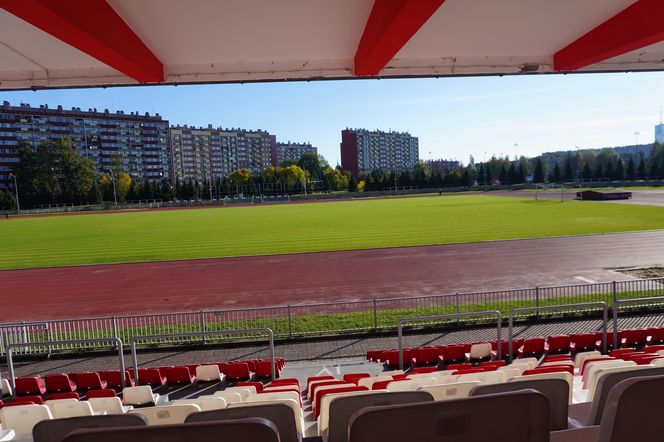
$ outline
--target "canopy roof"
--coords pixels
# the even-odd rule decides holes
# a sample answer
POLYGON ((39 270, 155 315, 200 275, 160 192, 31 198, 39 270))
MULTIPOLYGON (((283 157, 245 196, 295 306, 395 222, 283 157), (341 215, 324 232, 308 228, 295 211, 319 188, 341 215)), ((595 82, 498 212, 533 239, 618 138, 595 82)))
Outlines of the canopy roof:
POLYGON ((348 79, 360 76, 395 77, 606 71, 659 70, 664 69, 664 0, 555 0, 139 0, 0 0, 0 89, 45 88, 120 85, 145 83, 160 84, 337 79, 348 79))

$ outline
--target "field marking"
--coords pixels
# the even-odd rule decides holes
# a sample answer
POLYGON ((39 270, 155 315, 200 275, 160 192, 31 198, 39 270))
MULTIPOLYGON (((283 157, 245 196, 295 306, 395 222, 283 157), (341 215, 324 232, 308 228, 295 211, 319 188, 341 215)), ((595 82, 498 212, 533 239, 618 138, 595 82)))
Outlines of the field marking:
POLYGON ((594 280, 593 279, 581 276, 575 276, 575 278, 590 284, 598 283, 598 281, 594 280))

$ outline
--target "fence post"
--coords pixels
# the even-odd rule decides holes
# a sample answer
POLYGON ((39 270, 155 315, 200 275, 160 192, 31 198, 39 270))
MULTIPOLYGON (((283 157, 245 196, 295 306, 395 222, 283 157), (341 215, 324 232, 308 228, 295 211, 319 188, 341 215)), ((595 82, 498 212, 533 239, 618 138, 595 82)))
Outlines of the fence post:
MULTIPOLYGON (((456 310, 456 314, 458 315, 460 312, 460 294, 457 292, 455 295, 456 310)), ((457 321, 457 326, 459 326, 460 320, 458 316, 457 316, 456 323, 457 321)))
MULTIPOLYGON (((539 288, 537 285, 535 288, 535 293, 536 307, 540 308, 540 299, 539 288)), ((537 310, 536 313, 536 318, 539 319, 539 310, 537 310)))
POLYGON ((613 349, 617 348, 618 334, 618 321, 617 302, 617 298, 616 281, 612 281, 612 295, 613 301, 612 305, 613 327, 613 349))
POLYGON ((374 328, 374 332, 377 332, 377 302, 375 298, 373 300, 373 316, 374 328))
MULTIPOLYGON (((201 309, 199 314, 200 328, 201 332, 205 332, 206 330, 205 318, 204 314, 204 310, 201 309)), ((205 345, 206 341, 206 336, 204 335, 203 334, 202 339, 202 340, 205 345)))
POLYGON ((113 336, 114 337, 119 338, 118 334, 118 330, 117 317, 115 316, 112 317, 113 336))
POLYGON ((292 330, 292 320, 291 309, 291 305, 288 305, 287 308, 288 316, 289 332, 289 336, 291 339, 293 335, 292 330))

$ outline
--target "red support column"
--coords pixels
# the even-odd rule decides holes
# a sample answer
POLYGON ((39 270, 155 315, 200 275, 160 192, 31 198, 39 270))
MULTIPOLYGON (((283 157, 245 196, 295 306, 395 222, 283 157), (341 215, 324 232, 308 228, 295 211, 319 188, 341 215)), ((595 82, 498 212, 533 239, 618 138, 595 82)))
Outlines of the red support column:
POLYGON ((162 63, 105 0, 0 0, 0 7, 29 23, 130 77, 142 83, 160 82, 164 80, 162 63))
POLYGON ((373 7, 355 56, 355 76, 374 76, 383 68, 437 10, 445 0, 375 0, 373 7))
POLYGON ((664 0, 639 0, 638 1, 554 54, 554 70, 559 71, 572 71, 658 42, 664 40, 664 0))

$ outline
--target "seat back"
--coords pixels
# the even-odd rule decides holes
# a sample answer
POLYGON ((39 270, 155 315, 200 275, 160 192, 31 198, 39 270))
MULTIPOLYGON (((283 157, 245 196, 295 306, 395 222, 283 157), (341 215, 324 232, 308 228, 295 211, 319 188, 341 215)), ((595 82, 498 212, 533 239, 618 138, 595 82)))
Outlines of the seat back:
POLYGON ((241 395, 243 402, 249 395, 253 395, 257 393, 256 387, 252 386, 245 386, 241 387, 235 386, 237 387, 229 387, 224 390, 223 391, 231 393, 237 393, 241 395))
POLYGON ((491 357, 491 353, 492 347, 491 343, 483 343, 481 344, 473 344, 471 347, 469 356, 471 360, 476 359, 482 359, 491 357))
POLYGON ((253 395, 247 397, 244 402, 277 401, 286 399, 287 400, 293 400, 297 403, 300 404, 301 399, 299 394, 295 392, 291 391, 280 391, 278 392, 269 392, 253 395))
POLYGON ((497 440, 496 429, 504 427, 506 422, 512 422, 515 416, 519 416, 520 425, 509 426, 509 442, 537 442, 549 440, 549 403, 545 396, 533 390, 523 390, 515 392, 488 395, 452 401, 375 407, 366 408, 357 412, 351 419, 348 430, 350 442, 385 440, 463 442, 497 440))
POLYGON ((14 430, 17 436, 31 435, 34 426, 40 421, 54 419, 48 407, 44 405, 37 405, 31 404, 29 405, 22 405, 10 407, 3 407, 0 411, 0 418, 3 428, 14 430))
POLYGON ((154 393, 153 395, 152 388, 148 385, 142 385, 138 386, 132 387, 127 387, 123 389, 123 399, 125 404, 130 405, 141 405, 154 404, 155 402, 154 393))
POLYGON ((584 361, 589 358, 602 357, 602 353, 596 350, 592 350, 594 351, 586 351, 579 353, 577 353, 574 359, 575 364, 575 368, 579 368, 579 370, 582 366, 584 361))
POLYGON ((524 380, 535 380, 556 379, 565 380, 568 384, 569 396, 568 401, 571 405, 573 398, 574 376, 568 372, 553 372, 551 373, 544 373, 534 374, 523 376, 517 376, 512 378, 507 382, 516 382, 524 380))
POLYGON ((87 401, 67 400, 56 400, 51 403, 50 407, 52 411, 53 417, 57 419, 73 417, 90 416, 94 414, 92 407, 87 401))
POLYGON ((550 418, 549 422, 551 431, 563 430, 567 428, 569 393, 569 385, 564 379, 525 379, 519 381, 474 387, 469 394, 470 397, 487 395, 488 394, 512 392, 527 389, 531 389, 540 392, 546 397, 549 402, 550 408, 550 418))
POLYGON ((174 405, 151 407, 142 408, 131 410, 127 413, 132 414, 138 414, 145 417, 151 426, 158 425, 167 425, 184 423, 186 417, 193 413, 199 412, 202 410, 197 405, 189 404, 184 404, 182 405, 174 405))
POLYGON ((289 405, 282 403, 256 403, 258 404, 236 406, 220 410, 206 411, 191 414, 186 418, 185 423, 191 423, 233 420, 252 418, 263 418, 273 423, 278 431, 279 437, 281 442, 298 442, 303 435, 297 424, 297 418, 293 410, 289 405))
POLYGON ((68 434, 78 429, 130 427, 146 427, 148 424, 144 417, 137 415, 100 415, 96 416, 71 417, 59 419, 47 420, 42 421, 36 424, 32 432, 34 442, 62 442, 68 434))
POLYGON ((239 403, 243 402, 243 400, 242 395, 238 392, 228 392, 224 390, 220 391, 216 391, 213 395, 213 396, 223 398, 226 402, 228 406, 228 404, 239 403))
POLYGON ((376 376, 364 378, 359 379, 357 383, 358 386, 363 386, 368 388, 371 389, 374 383, 384 381, 393 380, 392 376, 386 376, 378 375, 380 376, 376 376))
POLYGON ((467 397, 471 389, 482 384, 479 380, 474 381, 460 382, 423 387, 419 387, 419 391, 423 391, 432 395, 435 401, 442 401, 463 398, 467 397))
POLYGON ((362 395, 340 397, 336 398, 330 402, 328 422, 327 429, 321 429, 324 436, 327 432, 327 442, 344 442, 348 441, 348 426, 351 418, 357 411, 367 407, 407 404, 426 402, 432 402, 433 398, 430 394, 420 391, 414 391, 412 392, 373 392, 362 395))
POLYGON ((396 382, 392 382, 387 385, 386 389, 393 392, 398 391, 414 391, 421 387, 439 384, 439 380, 434 377, 421 377, 423 378, 409 379, 403 380, 396 382))
POLYGON ((176 441, 220 441, 265 442, 280 442, 277 430, 273 423, 264 419, 256 418, 236 420, 211 422, 193 423, 152 427, 115 428, 107 429, 90 429, 78 430, 65 438, 63 442, 116 442, 120 440, 124 442, 153 442, 176 441))
POLYGON ((201 365, 197 367, 195 373, 197 381, 202 382, 221 381, 221 373, 217 364, 212 365, 201 365))
POLYGON ((117 397, 99 397, 95 398, 88 398, 87 402, 90 404, 94 412, 104 412, 108 414, 108 415, 123 414, 125 413, 121 399, 117 397))
POLYGON ((504 372, 498 371, 488 371, 490 372, 485 372, 464 374, 460 374, 457 379, 457 382, 462 382, 479 381, 485 384, 492 383, 501 383, 506 381, 506 376, 504 372))
POLYGON ((596 373, 603 369, 612 368, 634 366, 637 364, 633 361, 615 360, 609 361, 601 361, 587 365, 583 377, 583 388, 589 389, 591 385, 594 385, 596 373))
POLYGON ((221 397, 217 396, 204 396, 193 399, 181 399, 172 401, 172 404, 179 405, 186 404, 190 404, 197 405, 201 411, 209 411, 214 410, 223 409, 227 407, 227 403, 225 399, 221 397))
POLYGON ((7 379, 2 378, 0 381, 0 397, 6 395, 11 396, 12 394, 12 388, 7 379))
POLYGON ((589 425, 599 425, 601 421, 605 406, 611 389, 618 383, 624 380, 633 378, 642 377, 660 376, 664 375, 664 367, 649 367, 641 366, 636 370, 626 371, 610 373, 610 372, 602 374, 598 379, 595 393, 592 402, 587 423, 589 425))
POLYGON ((588 392, 587 401, 590 402, 593 400, 594 396, 597 391, 597 383, 599 378, 604 375, 609 373, 624 372, 639 370, 642 368, 654 368, 654 366, 647 365, 643 366, 640 366, 634 363, 633 365, 618 367, 603 367, 596 371, 592 379, 592 383, 588 384, 588 392))
POLYGON ((607 399, 599 434, 598 442, 631 442, 635 440, 646 441, 661 440, 664 433, 664 421, 662 417, 662 397, 664 397, 664 376, 654 376, 650 377, 638 377, 624 380, 616 384, 610 392, 607 399))

